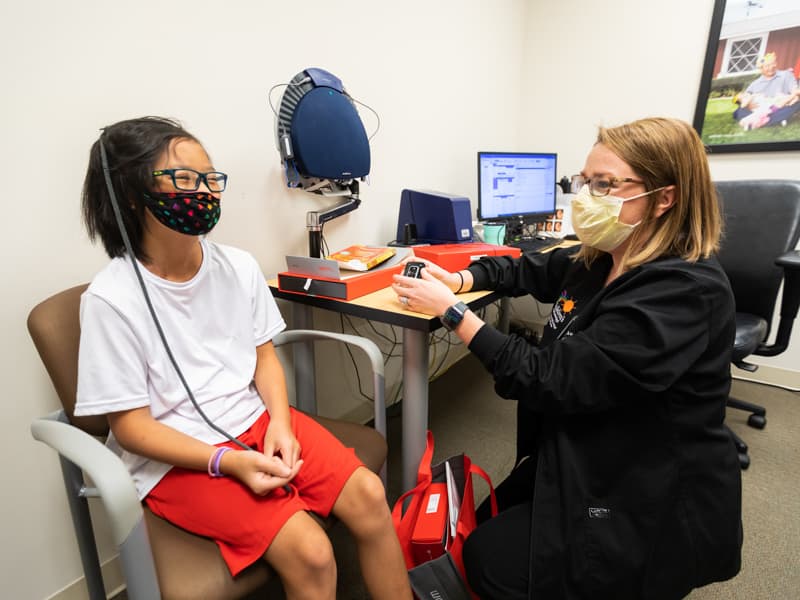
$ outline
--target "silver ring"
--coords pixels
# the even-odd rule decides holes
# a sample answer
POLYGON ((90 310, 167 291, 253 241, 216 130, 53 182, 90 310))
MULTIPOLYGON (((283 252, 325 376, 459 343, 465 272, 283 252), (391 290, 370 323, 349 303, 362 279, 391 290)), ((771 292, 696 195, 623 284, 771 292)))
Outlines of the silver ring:
POLYGON ((408 305, 408 298, 405 296, 400 296, 399 299, 400 303, 404 305, 408 305))

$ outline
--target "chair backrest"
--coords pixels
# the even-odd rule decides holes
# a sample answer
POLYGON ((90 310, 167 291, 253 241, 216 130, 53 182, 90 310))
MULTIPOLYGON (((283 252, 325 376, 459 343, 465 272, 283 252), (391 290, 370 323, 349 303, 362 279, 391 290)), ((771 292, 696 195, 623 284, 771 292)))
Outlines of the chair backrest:
POLYGON ((719 259, 731 282, 736 303, 736 312, 753 314, 771 323, 784 270, 774 264, 778 256, 795 248, 800 237, 800 181, 778 180, 717 181, 716 186, 719 195, 725 226, 719 259))
POLYGON ((106 416, 74 417, 74 410, 76 399, 78 364, 78 352, 80 336, 79 309, 81 295, 89 284, 84 284, 63 291, 52 296, 41 302, 31 310, 27 321, 29 333, 51 379, 65 411, 72 424, 93 435, 104 436, 109 431, 106 416))

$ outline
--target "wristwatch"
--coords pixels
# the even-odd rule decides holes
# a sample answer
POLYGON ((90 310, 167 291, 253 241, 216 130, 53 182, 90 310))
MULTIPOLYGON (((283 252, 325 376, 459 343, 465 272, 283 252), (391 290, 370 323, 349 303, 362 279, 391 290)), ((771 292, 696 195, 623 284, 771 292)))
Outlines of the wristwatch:
POLYGON ((448 331, 453 331, 461 322, 467 310, 469 310, 468 306, 463 302, 457 302, 457 303, 448 308, 444 314, 440 318, 443 325, 448 331))

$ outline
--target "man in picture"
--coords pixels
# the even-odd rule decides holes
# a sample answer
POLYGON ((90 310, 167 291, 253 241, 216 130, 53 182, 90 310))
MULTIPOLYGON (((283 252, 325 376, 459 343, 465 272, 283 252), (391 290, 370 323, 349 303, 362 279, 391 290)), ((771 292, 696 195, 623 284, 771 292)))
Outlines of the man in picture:
POLYGON ((788 120, 800 107, 800 89, 791 70, 777 70, 777 58, 775 52, 769 52, 757 61, 762 74, 747 86, 744 92, 735 96, 733 101, 740 105, 733 113, 733 118, 746 130, 755 129, 760 127, 779 124, 785 126, 788 120))

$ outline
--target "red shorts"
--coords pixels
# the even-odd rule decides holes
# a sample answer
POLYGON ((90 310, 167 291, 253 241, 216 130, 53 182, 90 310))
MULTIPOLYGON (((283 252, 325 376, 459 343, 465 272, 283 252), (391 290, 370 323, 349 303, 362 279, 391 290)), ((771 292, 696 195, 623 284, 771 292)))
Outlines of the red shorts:
MULTIPOLYGON (((146 504, 155 514, 192 533, 213 539, 217 544, 233 576, 262 557, 281 528, 292 515, 299 511, 312 511, 323 517, 328 516, 347 480, 362 463, 351 448, 346 448, 327 430, 305 414, 292 410, 292 428, 301 448, 301 457, 304 462, 295 478, 289 484, 291 492, 279 488, 264 496, 258 496, 236 479, 228 477, 212 478, 204 471, 173 467, 151 491, 145 499, 146 504)), ((238 440, 262 452, 265 433, 270 420, 267 411, 238 440)), ((218 445, 240 449, 230 441, 218 445)))

